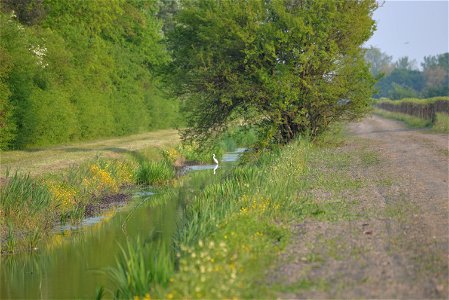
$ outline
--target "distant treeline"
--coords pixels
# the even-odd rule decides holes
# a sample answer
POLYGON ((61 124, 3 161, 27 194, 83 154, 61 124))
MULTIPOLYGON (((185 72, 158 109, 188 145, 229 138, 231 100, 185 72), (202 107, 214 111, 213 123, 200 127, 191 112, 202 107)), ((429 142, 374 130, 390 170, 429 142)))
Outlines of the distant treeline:
POLYGON ((62 0, 1 0, 0 25, 0 149, 16 149, 104 137, 129 134, 152 129, 174 126, 178 121, 178 105, 176 101, 169 101, 157 87, 155 71, 170 58, 162 41, 162 22, 155 16, 158 12, 158 1, 119 0, 72 1, 62 0))
POLYGON ((385 110, 398 113, 402 113, 428 120, 435 121, 437 113, 442 113, 449 114, 449 97, 436 97, 427 99, 406 98, 399 101, 387 100, 376 101, 375 104, 378 107, 385 110))
POLYGON ((414 98, 424 98, 440 96, 449 96, 449 81, 448 77, 449 67, 449 53, 446 53, 434 56, 426 56, 421 64, 422 70, 418 70, 416 62, 407 57, 403 57, 394 62, 392 61, 392 57, 382 52, 377 48, 372 47, 366 50, 365 58, 370 65, 371 73, 379 79, 376 85, 377 93, 373 96, 376 98, 386 97, 391 99, 414 98))

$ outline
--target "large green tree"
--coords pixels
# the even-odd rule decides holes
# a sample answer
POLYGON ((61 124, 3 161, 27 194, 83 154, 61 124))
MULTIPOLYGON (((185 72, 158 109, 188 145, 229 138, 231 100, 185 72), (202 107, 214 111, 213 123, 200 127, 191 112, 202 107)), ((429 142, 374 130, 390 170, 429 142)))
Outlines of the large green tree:
POLYGON ((416 62, 412 60, 412 61, 407 57, 400 57, 394 64, 395 67, 392 72, 378 81, 375 87, 379 90, 375 97, 387 97, 393 99, 399 99, 409 97, 417 97, 424 86, 423 73, 416 69, 416 62))
POLYGON ((390 74, 394 68, 394 64, 392 62, 392 57, 383 52, 378 48, 372 46, 367 48, 365 54, 365 59, 369 65, 371 73, 376 77, 378 77, 390 74))
POLYGON ((244 123, 259 129, 261 147, 274 143, 285 143, 301 133, 318 134, 327 128, 332 122, 357 118, 369 109, 373 81, 366 64, 361 46, 372 34, 375 26, 371 16, 376 7, 376 0, 345 1, 311 0, 187 0, 181 2, 181 9, 175 20, 175 28, 169 36, 169 44, 173 57, 173 62, 170 67, 170 75, 176 91, 183 97, 188 114, 189 129, 184 132, 184 138, 203 141, 223 131, 234 122, 244 123))
POLYGON ((424 62, 420 65, 422 65, 425 81, 425 87, 423 92, 423 96, 427 97, 442 96, 449 96, 449 53, 444 53, 439 55, 433 56, 428 56, 424 57, 424 62))
POLYGON ((391 58, 376 48, 370 47, 366 53, 365 58, 370 65, 372 74, 377 77, 382 77, 376 84, 377 93, 374 98, 385 97, 393 99, 398 99, 416 97, 425 97, 448 96, 449 92, 448 69, 449 71, 449 53, 445 53, 434 56, 426 56, 421 64, 422 70, 418 70, 415 60, 411 60, 407 57, 401 57, 391 65, 391 58), (393 70, 379 73, 379 67, 383 65, 393 70))

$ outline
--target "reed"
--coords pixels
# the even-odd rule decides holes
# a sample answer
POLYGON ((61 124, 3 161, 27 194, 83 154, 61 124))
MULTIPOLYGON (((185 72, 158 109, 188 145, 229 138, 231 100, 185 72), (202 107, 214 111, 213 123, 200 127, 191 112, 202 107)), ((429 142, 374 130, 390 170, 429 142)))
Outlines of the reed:
POLYGON ((8 183, 0 191, 0 204, 6 216, 7 215, 14 211, 19 214, 21 210, 25 210, 29 213, 34 214, 44 209, 46 209, 51 201, 51 195, 47 187, 39 182, 37 182, 28 175, 23 175, 16 173, 12 176, 6 173, 6 179, 8 183))
POLYGON ((173 256, 163 241, 158 241, 155 245, 147 243, 143 243, 138 236, 136 242, 127 242, 126 248, 121 247, 121 256, 117 259, 116 268, 106 269, 117 289, 115 293, 115 297, 120 299, 125 298, 129 299, 135 297, 145 297, 145 295, 158 289, 159 284, 163 287, 168 283, 174 271, 174 261, 173 256))
POLYGON ((51 206, 52 201, 52 197, 48 188, 41 182, 33 180, 29 175, 21 175, 17 173, 11 176, 7 175, 7 183, 0 191, 0 210, 5 219, 1 222, 6 224, 8 228, 0 231, 4 235, 0 239, 5 240, 0 250, 9 253, 14 253, 21 249, 31 249, 35 247, 38 241, 42 236, 42 231, 46 231, 50 228, 55 216, 53 209, 51 206))

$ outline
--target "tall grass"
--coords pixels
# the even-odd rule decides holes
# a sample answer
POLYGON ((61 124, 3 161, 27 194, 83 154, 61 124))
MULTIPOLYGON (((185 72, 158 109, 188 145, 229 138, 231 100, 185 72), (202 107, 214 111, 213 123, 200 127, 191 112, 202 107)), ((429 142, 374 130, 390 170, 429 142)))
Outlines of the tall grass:
MULTIPOLYGON (((300 210, 291 209, 297 206, 296 195, 298 184, 293 184, 289 178, 298 178, 304 174, 304 164, 307 158, 306 152, 308 148, 307 144, 295 143, 281 150, 256 156, 252 162, 239 166, 222 177, 211 181, 206 186, 201 187, 184 200, 187 204, 175 238, 175 245, 180 257, 179 261, 180 269, 174 276, 173 282, 162 297, 189 298, 215 298, 252 297, 256 296, 255 289, 250 288, 256 277, 260 276, 275 256, 283 247, 289 234, 288 229, 281 224, 300 210)), ((185 198, 187 193, 181 193, 185 198)), ((208 176, 204 174, 196 177, 208 176)))
POLYGON ((35 179, 29 175, 21 175, 17 173, 12 176, 7 175, 6 184, 0 189, 0 241, 8 241, 0 245, 0 251, 15 252, 27 248, 31 248, 50 231, 57 221, 64 223, 68 222, 73 223, 81 221, 86 215, 88 206, 100 207, 102 200, 105 196, 117 193, 124 187, 137 184, 142 185, 165 185, 175 176, 174 162, 164 152, 145 149, 141 152, 136 152, 124 159, 107 159, 99 157, 55 174, 46 174, 35 179))
POLYGON ((402 103, 406 103, 425 104, 434 103, 440 101, 449 101, 449 97, 447 96, 436 96, 438 97, 424 98, 403 98, 399 100, 393 100, 386 98, 382 98, 378 100, 375 101, 378 103, 390 103, 396 105, 398 105, 402 103))
POLYGON ((137 296, 142 298, 148 293, 149 289, 157 289, 160 284, 163 288, 168 283, 174 271, 174 262, 173 255, 164 242, 159 240, 156 245, 148 244, 144 244, 138 236, 136 243, 128 241, 126 249, 121 247, 122 254, 117 261, 117 267, 108 269, 108 273, 117 289, 115 293, 115 297, 120 299, 125 298, 129 299, 137 296))
POLYGON ((23 212, 34 214, 42 210, 46 209, 51 201, 51 194, 46 186, 41 183, 34 180, 28 175, 20 175, 16 173, 11 177, 7 173, 6 178, 8 184, 0 190, 0 203, 5 213, 8 214, 13 210, 19 212, 23 210, 23 212))
POLYGON ((429 120, 435 122, 437 112, 438 113, 444 113, 449 114, 449 97, 435 97, 431 98, 423 99, 411 98, 407 98, 399 100, 395 100, 383 99, 373 102, 376 107, 383 110, 395 113, 406 114, 417 118, 429 120))
POLYGON ((175 171, 172 165, 167 162, 168 161, 162 160, 164 161, 153 162, 155 161, 145 161, 141 163, 135 172, 135 178, 137 184, 144 184, 149 185, 154 184, 158 185, 166 183, 175 176, 175 171))
POLYGON ((448 133, 449 133, 449 115, 444 113, 436 113, 436 119, 434 125, 433 123, 432 130, 434 130, 435 132, 448 133))
POLYGON ((4 251, 9 253, 13 253, 17 251, 17 246, 20 241, 23 248, 31 249, 35 247, 42 234, 42 231, 48 230, 51 226, 55 216, 54 212, 51 206, 52 200, 52 196, 48 188, 41 182, 34 181, 29 175, 20 175, 16 173, 10 177, 8 173, 6 178, 8 183, 0 190, 0 209, 2 217, 2 225, 0 240, 5 240, 4 245, 2 242, 0 251, 4 251))

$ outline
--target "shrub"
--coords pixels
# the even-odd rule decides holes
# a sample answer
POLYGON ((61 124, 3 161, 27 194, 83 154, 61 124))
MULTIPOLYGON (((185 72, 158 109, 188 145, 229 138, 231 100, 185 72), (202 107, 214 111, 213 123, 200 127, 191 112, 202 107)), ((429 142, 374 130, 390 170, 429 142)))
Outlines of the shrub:
POLYGON ((176 16, 177 27, 168 34, 168 42, 173 59, 167 69, 166 78, 173 86, 173 90, 184 99, 188 126, 183 135, 184 140, 193 140, 202 144, 207 140, 213 140, 237 120, 250 124, 258 130, 258 139, 261 148, 273 143, 285 143, 306 132, 316 135, 324 131, 335 121, 356 119, 369 111, 371 94, 374 81, 363 58, 362 46, 372 33, 375 25, 371 14, 378 5, 375 0, 345 1, 316 0, 312 1, 227 1, 201 0, 197 1, 186 1, 176 16))

